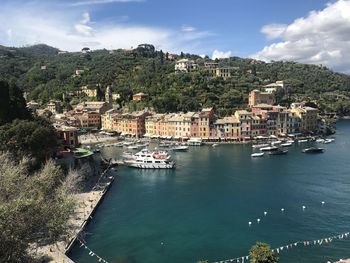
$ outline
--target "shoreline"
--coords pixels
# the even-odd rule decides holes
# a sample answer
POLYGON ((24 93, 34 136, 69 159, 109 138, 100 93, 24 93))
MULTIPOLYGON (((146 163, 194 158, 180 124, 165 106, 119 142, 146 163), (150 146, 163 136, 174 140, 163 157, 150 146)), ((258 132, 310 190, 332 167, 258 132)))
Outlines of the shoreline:
POLYGON ((69 220, 69 228, 71 228, 67 236, 63 237, 63 239, 53 244, 42 246, 37 248, 36 256, 43 257, 47 257, 45 262, 66 263, 73 263, 75 262, 68 257, 71 250, 78 241, 79 235, 83 232, 95 213, 115 180, 116 175, 106 176, 111 167, 110 165, 101 173, 100 178, 103 182, 98 181, 92 189, 87 192, 75 194, 73 197, 76 201, 76 206, 69 220))

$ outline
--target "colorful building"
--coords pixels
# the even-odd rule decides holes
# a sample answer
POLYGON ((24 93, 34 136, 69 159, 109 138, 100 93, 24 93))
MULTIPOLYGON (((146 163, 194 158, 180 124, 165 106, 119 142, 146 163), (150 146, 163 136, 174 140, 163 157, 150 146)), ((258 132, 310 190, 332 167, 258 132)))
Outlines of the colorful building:
POLYGON ((258 90, 254 90, 249 93, 248 102, 248 106, 251 108, 256 105, 261 104, 266 104, 273 105, 275 101, 274 94, 272 93, 266 92, 262 92, 258 90))

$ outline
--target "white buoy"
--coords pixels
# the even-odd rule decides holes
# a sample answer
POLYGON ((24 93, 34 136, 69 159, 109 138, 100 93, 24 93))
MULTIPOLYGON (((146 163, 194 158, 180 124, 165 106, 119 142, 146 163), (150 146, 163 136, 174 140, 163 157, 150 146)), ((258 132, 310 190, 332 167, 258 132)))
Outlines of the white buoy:
POLYGON ((268 215, 267 214, 266 210, 264 213, 264 216, 268 215))
POLYGON ((257 220, 258 224, 260 221, 259 217, 257 220))
POLYGON ((162 247, 164 244, 162 241, 161 243, 162 247))
POLYGON ((304 206, 302 206, 302 208, 304 211, 306 207, 304 206))
POLYGON ((281 212, 284 212, 284 208, 281 208, 281 212))
POLYGON ((248 222, 249 226, 251 226, 252 222, 248 221, 250 222, 248 222))
POLYGON ((322 203, 323 206, 325 203, 325 201, 320 202, 322 203))

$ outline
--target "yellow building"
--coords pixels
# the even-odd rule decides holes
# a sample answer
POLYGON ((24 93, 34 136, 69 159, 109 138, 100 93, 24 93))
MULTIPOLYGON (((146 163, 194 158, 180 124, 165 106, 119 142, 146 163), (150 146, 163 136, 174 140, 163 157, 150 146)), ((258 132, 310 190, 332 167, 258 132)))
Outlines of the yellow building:
POLYGON ((291 109, 291 112, 295 112, 296 116, 300 118, 301 122, 301 132, 313 132, 317 131, 318 127, 318 109, 317 109, 310 107, 297 107, 293 109, 291 109))
POLYGON ((80 88, 79 94, 81 95, 85 95, 89 97, 97 97, 97 93, 100 86, 99 84, 88 84, 90 85, 86 85, 81 87, 80 88))

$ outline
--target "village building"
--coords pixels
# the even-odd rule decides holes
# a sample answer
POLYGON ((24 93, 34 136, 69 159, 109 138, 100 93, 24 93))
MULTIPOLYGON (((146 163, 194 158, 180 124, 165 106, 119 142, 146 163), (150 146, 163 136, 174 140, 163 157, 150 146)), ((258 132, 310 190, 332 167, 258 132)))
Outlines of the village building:
POLYGON ((248 102, 248 106, 251 108, 256 105, 261 104, 268 104, 273 105, 275 101, 274 95, 273 93, 263 92, 262 92, 258 90, 254 90, 249 93, 248 102))
POLYGON ((186 72, 184 73, 190 72, 196 70, 197 70, 198 66, 193 60, 185 59, 181 59, 177 61, 176 60, 175 67, 175 72, 186 72))
POLYGON ((145 100, 148 96, 148 95, 142 92, 134 94, 132 100, 135 101, 141 101, 145 100))
POLYGON ((56 128, 58 134, 58 138, 61 143, 65 146, 70 148, 74 148, 78 146, 79 145, 77 129, 78 128, 66 126, 60 126, 56 128))

